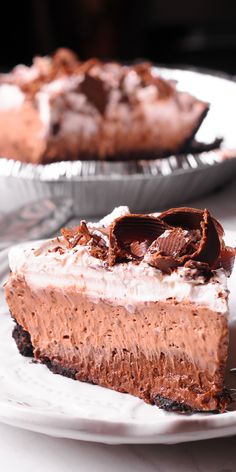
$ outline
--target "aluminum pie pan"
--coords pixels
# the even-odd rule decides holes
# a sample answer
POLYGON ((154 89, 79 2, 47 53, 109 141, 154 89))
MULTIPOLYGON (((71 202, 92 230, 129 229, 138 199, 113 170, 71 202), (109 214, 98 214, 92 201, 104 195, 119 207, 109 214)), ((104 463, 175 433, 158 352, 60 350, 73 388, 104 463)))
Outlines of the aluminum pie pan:
POLYGON ((114 162, 102 161, 66 161, 43 165, 34 165, 4 158, 0 159, 0 211, 12 210, 30 201, 34 201, 46 197, 61 197, 73 200, 73 211, 76 216, 100 216, 110 211, 115 206, 123 204, 130 206, 132 211, 140 212, 161 210, 167 207, 184 204, 213 190, 229 181, 236 173, 236 135, 235 131, 236 115, 236 83, 227 78, 194 70, 170 69, 161 67, 156 69, 163 77, 177 80, 179 90, 185 90, 210 103, 210 110, 208 114, 196 136, 199 141, 209 143, 220 137, 224 138, 221 150, 198 153, 190 153, 170 156, 164 159, 114 162))

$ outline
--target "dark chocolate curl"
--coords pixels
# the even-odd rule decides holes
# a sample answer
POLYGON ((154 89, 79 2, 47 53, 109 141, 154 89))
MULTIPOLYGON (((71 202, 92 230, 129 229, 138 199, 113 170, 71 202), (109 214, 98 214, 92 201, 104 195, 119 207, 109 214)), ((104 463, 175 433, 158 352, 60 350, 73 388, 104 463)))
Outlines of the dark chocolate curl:
MULTIPOLYGON (((204 210, 187 207, 181 207, 177 208, 173 208, 163 212, 159 216, 160 220, 161 219, 171 226, 177 227, 181 227, 181 228, 190 230, 191 229, 200 229, 200 223, 202 219, 203 211, 204 210)), ((221 225, 215 218, 211 217, 212 220, 216 228, 220 240, 222 240, 224 233, 223 227, 221 225)))
POLYGON ((223 236, 223 230, 220 224, 210 216, 209 210, 201 210, 182 207, 184 208, 175 208, 162 213, 159 217, 169 224, 173 226, 188 230, 200 230, 201 237, 198 245, 193 253, 183 256, 179 262, 180 266, 190 259, 208 263, 209 267, 212 267, 218 258, 220 251, 220 235, 223 236))
POLYGON ((213 268, 216 269, 223 268, 229 277, 230 276, 232 272, 235 260, 236 250, 236 248, 228 247, 230 246, 226 246, 221 249, 219 257, 215 264, 213 268))
POLYGON ((144 260, 149 264, 167 273, 168 273, 175 267, 184 265, 186 262, 191 260, 206 264, 210 269, 216 261, 220 253, 220 240, 214 223, 207 209, 202 211, 201 214, 189 211, 189 212, 179 213, 179 221, 175 214, 175 223, 182 228, 174 228, 168 231, 154 241, 147 251, 144 260))
POLYGON ((192 259, 195 260, 208 263, 209 267, 212 267, 218 258, 220 253, 221 246, 219 236, 215 225, 210 215, 209 211, 205 209, 203 213, 203 219, 201 222, 202 236, 200 242, 199 247, 192 259))
POLYGON ((147 247, 165 231, 169 226, 158 218, 147 215, 130 214, 119 218, 114 221, 110 227, 109 242, 109 265, 113 265, 115 262, 130 259, 134 259, 135 255, 132 250, 132 244, 136 242, 140 243, 145 242, 147 247))
POLYGON ((86 245, 91 238, 86 222, 83 219, 80 223, 80 225, 72 228, 63 228, 61 229, 61 233, 68 245, 68 247, 72 248, 76 246, 78 244, 86 245))

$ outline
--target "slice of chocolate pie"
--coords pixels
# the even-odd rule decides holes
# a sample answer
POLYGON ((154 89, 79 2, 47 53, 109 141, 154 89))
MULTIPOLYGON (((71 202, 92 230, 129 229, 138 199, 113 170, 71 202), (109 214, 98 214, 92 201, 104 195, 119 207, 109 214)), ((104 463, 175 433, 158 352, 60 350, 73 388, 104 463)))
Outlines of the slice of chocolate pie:
POLYGON ((160 77, 151 64, 146 63, 130 66, 112 62, 106 63, 94 59, 82 62, 70 51, 61 49, 52 57, 36 57, 31 67, 20 65, 16 67, 8 74, 0 74, 0 156, 37 164, 63 160, 92 159, 102 159, 117 160, 155 158, 182 151, 192 140, 208 111, 209 105, 185 92, 178 91, 175 84, 160 77))
POLYGON ((62 230, 62 236, 55 239, 12 248, 9 255, 11 273, 5 287, 6 298, 12 315, 17 324, 13 334, 21 352, 28 355, 32 352, 36 359, 46 364, 53 372, 134 395, 168 410, 185 411, 224 411, 230 400, 224 384, 229 339, 228 324, 228 301, 227 278, 233 267, 235 250, 224 245, 222 226, 211 216, 209 211, 186 208, 171 209, 159 215, 131 215, 126 207, 121 207, 95 225, 81 220, 79 227, 62 230))

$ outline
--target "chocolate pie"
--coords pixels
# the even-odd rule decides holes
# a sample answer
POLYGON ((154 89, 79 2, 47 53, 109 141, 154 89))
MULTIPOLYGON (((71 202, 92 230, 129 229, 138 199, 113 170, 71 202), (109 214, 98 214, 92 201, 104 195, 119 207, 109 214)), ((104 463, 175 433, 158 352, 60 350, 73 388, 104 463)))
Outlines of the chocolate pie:
POLYGON ((212 217, 209 211, 190 208, 175 208, 157 215, 130 214, 127 207, 120 207, 98 223, 90 223, 83 221, 75 228, 63 228, 61 236, 51 240, 16 247, 10 250, 9 259, 11 272, 5 287, 6 300, 16 324, 13 334, 21 354, 32 355, 38 361, 47 365, 53 372, 136 396, 151 404, 173 411, 187 411, 224 412, 231 399, 224 385, 229 340, 228 317, 228 297, 227 280, 234 263, 235 249, 225 245, 223 228, 217 220, 212 217))
POLYGON ((57 51, 53 57, 36 57, 31 67, 18 65, 8 74, 0 74, 0 156, 37 164, 63 160, 92 159, 117 160, 155 158, 181 152, 188 147, 209 109, 209 105, 185 92, 177 91, 175 82, 162 79, 150 63, 145 63, 129 66, 114 62, 104 63, 95 59, 82 62, 69 50, 62 49, 57 51))

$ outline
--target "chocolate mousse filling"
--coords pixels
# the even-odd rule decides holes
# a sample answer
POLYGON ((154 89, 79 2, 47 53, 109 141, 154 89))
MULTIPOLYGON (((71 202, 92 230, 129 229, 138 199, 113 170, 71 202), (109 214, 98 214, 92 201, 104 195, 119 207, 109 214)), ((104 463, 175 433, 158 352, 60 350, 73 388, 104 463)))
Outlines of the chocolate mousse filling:
POLYGON ((21 249, 10 257, 11 273, 5 287, 6 298, 11 312, 17 324, 13 335, 21 353, 25 355, 33 353, 35 359, 45 364, 54 372, 74 379, 99 385, 136 396, 169 411, 187 412, 191 411, 224 412, 231 399, 224 386, 224 381, 229 341, 226 275, 232 270, 236 249, 225 246, 222 227, 210 214, 208 210, 181 208, 172 209, 157 216, 125 214, 108 223, 89 224, 83 221, 75 228, 62 230, 62 236, 32 249, 21 249))

